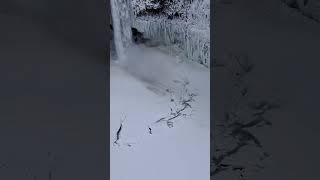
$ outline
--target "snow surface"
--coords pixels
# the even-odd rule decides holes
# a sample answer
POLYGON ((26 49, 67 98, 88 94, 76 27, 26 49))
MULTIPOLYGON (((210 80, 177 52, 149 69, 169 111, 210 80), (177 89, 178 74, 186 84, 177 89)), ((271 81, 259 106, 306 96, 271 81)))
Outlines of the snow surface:
POLYGON ((111 73, 110 77, 111 97, 110 107, 111 117, 110 131, 111 153, 111 180, 129 180, 133 179, 142 180, 192 180, 199 179, 203 180, 210 179, 210 146, 208 142, 210 141, 210 84, 209 69, 192 62, 182 62, 177 58, 168 55, 158 48, 151 48, 143 46, 132 46, 127 53, 128 61, 111 61, 111 73), (191 107, 182 112, 186 115, 174 119, 171 129, 165 122, 155 122, 164 117, 170 117, 170 107, 174 111, 182 107, 180 103, 188 93, 195 93, 194 101, 190 103, 191 107), (119 140, 117 140, 117 132, 122 124, 119 140))

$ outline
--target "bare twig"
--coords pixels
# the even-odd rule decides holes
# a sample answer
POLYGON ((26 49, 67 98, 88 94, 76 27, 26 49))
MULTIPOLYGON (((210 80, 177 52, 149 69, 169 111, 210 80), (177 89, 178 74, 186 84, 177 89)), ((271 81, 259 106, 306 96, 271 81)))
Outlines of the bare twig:
POLYGON ((114 142, 114 144, 120 145, 118 143, 119 139, 120 141, 120 136, 123 124, 121 123, 119 128, 116 134, 116 140, 114 142))

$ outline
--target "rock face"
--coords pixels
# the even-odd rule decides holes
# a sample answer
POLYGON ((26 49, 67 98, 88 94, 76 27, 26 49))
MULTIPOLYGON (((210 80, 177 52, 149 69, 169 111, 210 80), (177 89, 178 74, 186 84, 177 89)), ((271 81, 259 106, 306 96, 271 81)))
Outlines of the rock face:
POLYGON ((150 43, 151 43, 150 39, 145 38, 143 33, 137 30, 136 28, 132 27, 132 36, 133 40, 136 44, 140 44, 143 43, 147 45, 152 46, 150 43))
POLYGON ((132 28, 132 34, 134 42, 139 43, 143 43, 143 34, 136 29, 137 28, 132 28))

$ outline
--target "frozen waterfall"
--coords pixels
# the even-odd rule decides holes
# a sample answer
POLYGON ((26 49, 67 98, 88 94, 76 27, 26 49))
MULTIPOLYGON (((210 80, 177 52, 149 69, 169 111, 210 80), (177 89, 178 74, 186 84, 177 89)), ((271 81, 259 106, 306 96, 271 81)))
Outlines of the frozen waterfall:
POLYGON ((116 53, 118 59, 122 60, 126 58, 125 54, 128 47, 131 46, 132 40, 131 28, 132 26, 132 15, 131 0, 111 0, 111 6, 112 20, 114 37, 114 41, 116 53))
MULTIPOLYGON (((175 55, 178 55, 182 58, 191 61, 197 62, 207 67, 210 67, 210 0, 203 0, 191 1, 188 5, 187 1, 177 0, 177 4, 173 6, 179 6, 179 2, 185 5, 184 10, 180 10, 179 12, 183 12, 183 17, 177 18, 169 18, 166 16, 138 16, 137 12, 141 11, 140 0, 135 0, 134 10, 136 18, 132 25, 143 33, 145 37, 163 45, 171 52, 175 55)), ((183 5, 176 9, 183 8, 183 5)))
POLYGON ((210 1, 208 0, 190 1, 190 3, 184 11, 185 17, 171 20, 164 16, 137 16, 136 9, 147 2, 140 0, 111 0, 112 19, 114 36, 113 41, 115 49, 115 54, 119 60, 126 59, 126 50, 132 45, 132 34, 131 27, 136 27, 141 33, 142 31, 144 37, 162 45, 174 55, 178 55, 182 59, 197 62, 207 67, 210 67, 210 10, 210 1))
POLYGON ((160 19, 152 20, 151 18, 147 20, 136 19, 134 25, 138 30, 143 32, 145 37, 149 38, 153 41, 159 42, 172 49, 177 49, 181 51, 179 55, 188 60, 197 62, 207 67, 211 66, 210 65, 210 33, 209 29, 200 29, 195 26, 181 22, 171 21, 166 19, 160 19))

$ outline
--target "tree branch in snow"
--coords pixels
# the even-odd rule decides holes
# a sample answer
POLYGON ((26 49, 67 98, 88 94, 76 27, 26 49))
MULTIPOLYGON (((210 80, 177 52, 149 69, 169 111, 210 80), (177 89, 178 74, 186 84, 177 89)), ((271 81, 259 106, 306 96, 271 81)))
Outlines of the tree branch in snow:
POLYGON ((122 124, 121 122, 119 129, 117 130, 116 137, 116 141, 115 139, 114 144, 118 144, 119 139, 120 141, 120 136, 122 128, 122 124))
POLYGON ((148 130, 149 134, 152 134, 152 130, 150 126, 148 126, 148 130))
MULTIPOLYGON (((188 109, 192 109, 192 107, 190 103, 195 101, 194 98, 197 95, 194 93, 189 93, 187 86, 189 83, 190 82, 186 81, 182 83, 182 92, 178 98, 180 100, 177 100, 173 97, 170 98, 170 101, 174 103, 178 103, 176 104, 176 108, 170 108, 170 112, 168 116, 167 117, 163 117, 158 120, 153 123, 156 123, 165 122, 169 128, 172 128, 173 126, 174 120, 180 117, 184 117, 188 115, 188 114, 184 112, 188 109)), ((168 89, 167 92, 171 92, 173 94, 177 95, 176 93, 168 89)))
POLYGON ((114 144, 117 144, 119 147, 118 141, 120 140, 121 136, 121 132, 123 127, 123 123, 125 119, 125 116, 124 119, 121 120, 120 125, 116 133, 116 139, 115 137, 116 141, 115 139, 114 144))

